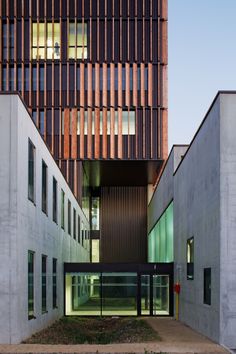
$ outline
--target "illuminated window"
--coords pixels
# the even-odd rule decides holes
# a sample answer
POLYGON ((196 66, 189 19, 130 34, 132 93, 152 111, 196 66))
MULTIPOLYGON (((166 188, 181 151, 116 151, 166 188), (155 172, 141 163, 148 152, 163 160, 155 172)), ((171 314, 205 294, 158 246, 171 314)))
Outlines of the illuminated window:
POLYGON ((100 240, 98 239, 92 239, 92 263, 99 263, 100 259, 99 251, 100 247, 100 240))
POLYGON ((87 24, 85 23, 70 23, 69 26, 69 32, 68 51, 68 55, 69 59, 87 59, 87 24))
POLYGON ((53 23, 55 24, 50 23, 44 24, 46 23, 33 23, 32 48, 32 59, 60 59, 60 23, 53 23))
POLYGON ((159 219, 151 231, 148 236, 148 262, 155 262, 166 263, 173 262, 173 241, 174 237, 173 228, 173 201, 164 212, 159 219))
POLYGON ((192 280, 194 279, 194 239, 193 237, 187 240, 187 279, 192 280))
POLYGON ((100 229, 99 222, 99 208, 100 210, 99 203, 99 198, 97 197, 93 197, 95 198, 92 198, 91 217, 92 215, 92 230, 98 230, 100 229))

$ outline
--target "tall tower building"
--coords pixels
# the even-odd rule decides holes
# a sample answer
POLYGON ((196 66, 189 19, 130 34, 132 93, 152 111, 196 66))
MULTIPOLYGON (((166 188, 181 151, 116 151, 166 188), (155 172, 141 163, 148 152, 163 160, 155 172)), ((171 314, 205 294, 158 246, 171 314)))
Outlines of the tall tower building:
POLYGON ((44 139, 78 199, 81 203, 86 214, 90 216, 92 255, 93 261, 112 262, 145 262, 147 258, 147 219, 148 185, 153 184, 167 155, 167 0, 1 0, 0 8, 0 91, 19 91, 44 139))

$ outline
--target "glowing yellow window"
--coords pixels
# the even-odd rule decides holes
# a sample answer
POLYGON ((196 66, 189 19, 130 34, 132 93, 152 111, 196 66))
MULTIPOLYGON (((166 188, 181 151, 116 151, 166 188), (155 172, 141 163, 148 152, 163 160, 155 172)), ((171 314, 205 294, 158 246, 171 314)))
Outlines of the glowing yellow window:
POLYGON ((69 26, 69 31, 68 52, 68 58, 71 59, 87 59, 87 24, 85 23, 80 23, 74 24, 76 23, 70 23, 69 26))
POLYGON ((33 23, 32 30, 33 28, 32 35, 32 49, 31 53, 32 59, 60 59, 60 23, 53 23, 55 24, 50 23, 44 24, 46 23, 33 23))

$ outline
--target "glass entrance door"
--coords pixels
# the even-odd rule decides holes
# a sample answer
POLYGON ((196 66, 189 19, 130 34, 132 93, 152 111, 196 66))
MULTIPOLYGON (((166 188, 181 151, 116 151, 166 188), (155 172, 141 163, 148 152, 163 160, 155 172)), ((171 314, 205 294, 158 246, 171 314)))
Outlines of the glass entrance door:
POLYGON ((142 274, 141 277, 141 315, 150 315, 150 275, 146 275, 142 274))
POLYGON ((169 315, 170 312, 169 307, 169 275, 153 275, 153 315, 169 315))

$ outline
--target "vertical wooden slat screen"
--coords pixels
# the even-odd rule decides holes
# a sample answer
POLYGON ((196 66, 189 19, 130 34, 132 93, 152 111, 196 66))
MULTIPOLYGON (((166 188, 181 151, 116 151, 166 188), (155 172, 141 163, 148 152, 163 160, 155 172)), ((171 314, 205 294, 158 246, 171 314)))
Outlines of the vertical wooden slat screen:
POLYGON ((73 108, 72 111, 72 124, 71 141, 71 158, 73 159, 77 159, 77 108, 73 108))
POLYGON ((145 64, 143 63, 140 64, 141 80, 141 106, 145 106, 145 64))
POLYGON ((66 108, 64 111, 64 157, 65 159, 69 159, 70 155, 70 112, 69 108, 66 108))
POLYGON ((103 145, 102 152, 102 156, 105 160, 108 156, 107 151, 107 108, 103 108, 103 112, 102 117, 103 115, 102 133, 102 147, 103 145))
POLYGON ((90 160, 92 157, 92 108, 90 107, 88 107, 87 112, 87 120, 88 118, 87 127, 87 156, 90 160))
POLYGON ((137 78, 138 72, 137 63, 133 63, 133 106, 137 106, 137 93, 138 95, 137 90, 137 78))
POLYGON ((123 155, 123 149, 122 132, 122 108, 120 107, 118 107, 118 158, 121 159, 122 159, 123 155))
POLYGON ((125 66, 125 75, 126 73, 125 82, 125 105, 128 107, 130 107, 130 67, 129 63, 126 63, 125 66))
POLYGON ((85 155, 84 152, 84 108, 80 108, 80 159, 84 159, 85 155))
POLYGON ((95 121, 94 126, 95 144, 95 150, 94 155, 95 159, 99 159, 100 157, 100 110, 99 108, 95 108, 95 121))
POLYGON ((115 111, 113 107, 111 107, 110 110, 110 158, 114 158, 115 156, 115 111))
MULTIPOLYGON (((1 0, 0 6, 0 89, 16 90, 20 87, 21 95, 31 111, 36 112, 36 126, 44 125, 43 137, 48 142, 60 165, 66 159, 164 159, 167 151, 167 120, 168 104, 167 93, 168 35, 167 31, 168 11, 167 0, 70 0, 15 0, 11 1, 1 0), (44 24, 44 40, 47 44, 47 28, 50 23, 52 27, 52 44, 55 38, 55 26, 60 23, 60 58, 57 58, 53 50, 52 58, 47 59, 47 46, 44 47, 44 58, 32 58, 33 23, 37 25, 37 41, 39 41, 39 25, 44 24), (68 57, 69 23, 81 24, 82 49, 87 45, 88 57, 77 58, 72 59, 68 57), (129 122, 128 133, 123 121, 126 110, 130 118, 135 111, 135 135, 129 122), (3 52, 3 29, 7 31, 7 48, 3 52), (68 113, 72 118, 72 131, 68 133, 68 113), (12 28, 13 24, 14 48, 12 52, 10 39, 12 28), (40 112, 44 113, 44 122, 40 121, 40 112), (43 77, 44 82, 39 83, 41 73, 43 77), (62 127, 62 117, 64 113, 64 122, 62 127)), ((76 174, 77 167, 70 168, 68 163, 66 172, 76 174)), ((75 35, 75 53, 79 49, 75 35)))

